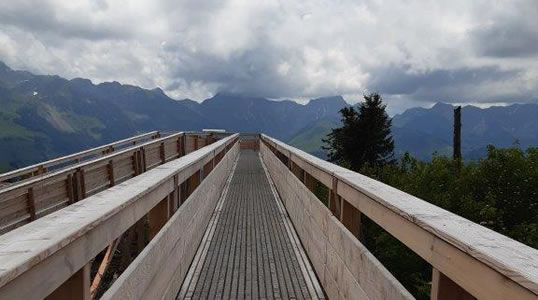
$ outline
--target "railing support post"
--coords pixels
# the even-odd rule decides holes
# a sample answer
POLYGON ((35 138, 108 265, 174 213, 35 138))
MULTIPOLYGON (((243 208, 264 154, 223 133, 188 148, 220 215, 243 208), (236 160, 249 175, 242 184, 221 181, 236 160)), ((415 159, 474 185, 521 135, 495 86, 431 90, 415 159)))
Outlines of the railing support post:
POLYGON ((160 156, 161 162, 163 165, 166 161, 166 159, 165 144, 163 141, 160 146, 160 156))
POLYGON ((340 216, 341 206, 341 198, 337 193, 338 180, 337 178, 333 176, 332 183, 332 189, 330 190, 329 197, 329 208, 330 210, 333 214, 334 215, 338 217, 340 216))
POLYGON ((87 264, 74 274, 65 282, 47 297, 48 300, 59 300, 63 299, 82 300, 90 300, 90 264, 87 264))
POLYGON ((357 238, 361 241, 361 212, 342 198, 341 199, 341 204, 340 220, 345 227, 357 238))
POLYGON ((474 300, 475 298, 449 278, 443 274, 434 267, 432 270, 432 275, 431 300, 474 300))
POLYGON ((148 220, 149 232, 148 230, 149 240, 151 240, 155 236, 164 225, 167 221, 169 217, 169 207, 170 207, 169 203, 170 197, 168 196, 162 200, 154 207, 149 211, 148 215, 148 220))

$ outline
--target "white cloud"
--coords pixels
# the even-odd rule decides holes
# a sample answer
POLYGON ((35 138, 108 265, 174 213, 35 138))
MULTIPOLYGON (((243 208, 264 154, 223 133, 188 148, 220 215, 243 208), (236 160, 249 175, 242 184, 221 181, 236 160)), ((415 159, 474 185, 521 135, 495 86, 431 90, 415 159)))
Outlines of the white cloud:
POLYGON ((0 59, 13 67, 48 74, 57 74, 68 78, 83 77, 96 82, 115 80, 151 88, 159 86, 176 99, 187 97, 201 100, 220 90, 277 98, 301 99, 319 96, 341 94, 352 100, 363 93, 376 90, 384 94, 391 107, 406 107, 405 103, 426 103, 438 100, 460 102, 490 102, 537 101, 538 40, 536 36, 538 25, 534 13, 538 6, 534 0, 493 4, 486 0, 474 1, 395 1, 314 0, 308 1, 248 0, 119 1, 7 0, 0 2, 0 59))

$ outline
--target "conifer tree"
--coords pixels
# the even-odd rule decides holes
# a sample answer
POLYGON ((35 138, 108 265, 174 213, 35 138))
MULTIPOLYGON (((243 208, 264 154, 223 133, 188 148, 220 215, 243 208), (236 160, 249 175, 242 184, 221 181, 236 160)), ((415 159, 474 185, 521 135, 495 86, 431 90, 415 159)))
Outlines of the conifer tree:
POLYGON ((385 111, 386 105, 383 104, 381 96, 377 93, 364 96, 364 102, 360 103, 358 109, 351 107, 345 107, 340 112, 342 116, 342 127, 333 129, 323 141, 325 144, 324 149, 328 151, 328 157, 329 161, 334 162, 358 172, 364 165, 375 166, 381 166, 394 162, 394 144, 391 133, 391 120, 385 111))

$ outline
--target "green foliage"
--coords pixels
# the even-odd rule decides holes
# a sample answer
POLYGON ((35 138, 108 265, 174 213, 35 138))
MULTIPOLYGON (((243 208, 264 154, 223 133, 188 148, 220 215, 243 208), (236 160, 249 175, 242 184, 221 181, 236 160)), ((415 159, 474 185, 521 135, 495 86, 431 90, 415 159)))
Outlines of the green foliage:
POLYGON ((315 155, 320 156, 324 153, 322 149, 323 144, 322 140, 326 135, 330 133, 331 129, 339 126, 338 122, 331 119, 324 119, 316 122, 310 125, 302 130, 298 133, 290 140, 287 143, 302 150, 315 155))
POLYGON ((357 111, 352 107, 346 107, 340 110, 342 117, 342 127, 333 129, 323 141, 327 145, 323 148, 328 151, 328 160, 342 165, 349 165, 351 170, 358 171, 366 164, 374 166, 380 166, 393 162, 394 150, 394 144, 391 134, 391 120, 388 116, 385 110, 386 106, 382 102, 381 96, 374 92, 373 94, 364 96, 365 102, 360 104, 357 111))
MULTIPOLYGON (((361 169, 361 173, 381 181, 507 236, 538 249, 538 148, 529 148, 525 151, 518 148, 497 149, 488 145, 488 155, 484 159, 459 166, 457 162, 445 156, 434 156, 431 162, 424 162, 414 159, 407 153, 403 155, 400 161, 396 164, 382 166, 366 165, 361 169)), ((429 282, 431 278, 431 267, 411 251, 371 221, 365 220, 365 244, 372 252, 402 283, 411 292, 419 299, 429 299, 429 282)))

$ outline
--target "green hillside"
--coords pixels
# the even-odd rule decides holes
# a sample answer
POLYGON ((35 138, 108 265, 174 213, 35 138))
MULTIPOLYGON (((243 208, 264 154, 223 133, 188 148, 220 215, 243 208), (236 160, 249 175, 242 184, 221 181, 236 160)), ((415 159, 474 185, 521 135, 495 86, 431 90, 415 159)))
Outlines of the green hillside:
POLYGON ((321 158, 326 158, 326 152, 321 148, 323 144, 322 139, 325 138, 328 133, 330 133, 331 129, 339 126, 339 122, 332 119, 331 120, 326 119, 320 120, 305 128, 299 131, 292 139, 288 141, 289 144, 311 154, 315 155, 321 158))

